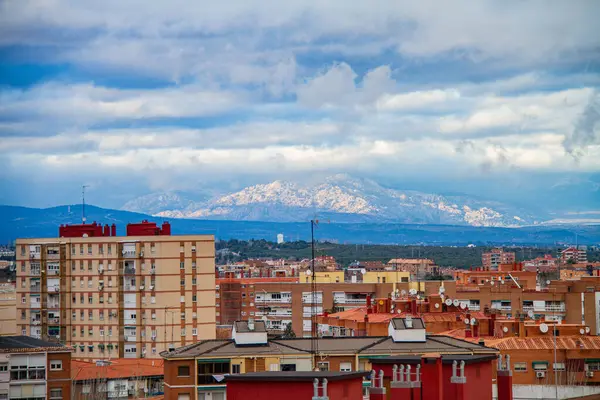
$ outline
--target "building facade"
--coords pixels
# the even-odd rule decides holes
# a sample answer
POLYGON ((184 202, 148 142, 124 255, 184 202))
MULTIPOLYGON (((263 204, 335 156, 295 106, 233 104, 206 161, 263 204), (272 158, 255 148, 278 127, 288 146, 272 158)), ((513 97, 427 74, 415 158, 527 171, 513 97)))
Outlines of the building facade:
POLYGON ((562 264, 572 263, 577 264, 583 264, 587 263, 587 253, 586 249, 583 249, 575 247, 570 247, 561 251, 560 256, 560 260, 562 264))
POLYGON ((5 283, 0 285, 0 336, 11 336, 16 335, 16 291, 14 283, 5 283))
POLYGON ((0 338, 0 399, 57 400, 71 398, 71 382, 70 375, 72 349, 59 344, 24 336, 5 336, 0 338))
POLYGON ((507 252, 502 249, 492 249, 491 251, 482 253, 482 266, 486 269, 497 269, 500 264, 513 264, 516 260, 516 256, 514 252, 507 252))
POLYGON ((17 331, 25 335, 72 345, 75 350, 74 357, 82 359, 157 357, 160 351, 201 340, 215 338, 214 300, 215 296, 214 237, 209 235, 171 236, 169 224, 164 223, 162 229, 144 220, 141 224, 128 224, 126 236, 116 236, 116 227, 89 224, 60 227, 60 238, 17 239, 17 331))

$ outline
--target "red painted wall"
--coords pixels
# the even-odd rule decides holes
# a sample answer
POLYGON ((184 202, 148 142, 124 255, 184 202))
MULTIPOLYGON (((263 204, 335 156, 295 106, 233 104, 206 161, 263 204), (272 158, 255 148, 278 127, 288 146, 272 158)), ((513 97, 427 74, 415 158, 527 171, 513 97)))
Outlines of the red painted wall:
MULTIPOLYGON (((227 383, 227 400, 258 400, 271 399, 302 400, 311 399, 313 395, 313 383, 308 381, 296 382, 242 382, 232 381, 227 383)), ((330 400, 362 400, 362 378, 328 382, 328 395, 330 400)))
MULTIPOLYGON (((464 384, 464 391, 465 395, 464 400, 492 400, 492 361, 480 363, 470 364, 465 365, 466 384, 464 384)), ((444 400, 453 400, 457 398, 456 384, 450 382, 452 374, 452 364, 443 364, 443 382, 444 400)))

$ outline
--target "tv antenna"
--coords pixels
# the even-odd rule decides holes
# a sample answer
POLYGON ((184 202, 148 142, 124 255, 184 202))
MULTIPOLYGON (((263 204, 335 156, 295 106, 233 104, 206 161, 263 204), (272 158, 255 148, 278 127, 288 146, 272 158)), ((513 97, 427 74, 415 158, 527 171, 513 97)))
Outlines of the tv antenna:
POLYGON ((85 189, 90 186, 88 185, 82 185, 82 224, 85 224, 86 222, 85 209, 85 189))

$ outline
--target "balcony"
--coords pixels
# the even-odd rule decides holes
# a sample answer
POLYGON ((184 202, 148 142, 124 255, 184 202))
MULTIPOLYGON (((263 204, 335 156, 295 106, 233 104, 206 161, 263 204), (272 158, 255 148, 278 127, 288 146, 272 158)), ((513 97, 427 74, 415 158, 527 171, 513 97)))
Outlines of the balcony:
POLYGON ((490 308, 493 309, 501 311, 511 311, 512 309, 511 305, 492 304, 490 308))
POLYGON ((47 288, 48 293, 59 293, 60 291, 60 287, 58 286, 51 286, 47 288))
POLYGON ((58 269, 48 269, 47 271, 47 275, 50 276, 56 276, 60 275, 60 270, 58 269))
POLYGON ((47 307, 49 309, 60 309, 60 306, 59 302, 48 302, 47 307))
POLYGON ((135 291, 137 290, 137 286, 135 284, 131 285, 126 285, 128 284, 124 285, 123 289, 125 290, 123 291, 135 291))
POLYGON ((523 305, 522 310, 523 312, 534 311, 534 306, 532 305, 523 305))
POLYGON ((134 250, 136 249, 123 249, 122 252, 122 257, 125 258, 136 258, 137 256, 137 252, 134 250))
POLYGON ((41 270, 38 266, 38 268, 31 268, 31 275, 36 276, 40 276, 41 274, 41 270))
POLYGON ((41 285, 37 284, 38 285, 31 285, 30 288, 30 292, 40 293, 39 292, 41 291, 41 285))
POLYGON ((256 303, 258 304, 265 303, 290 303, 291 305, 291 297, 279 298, 261 298, 257 297, 256 299, 256 303))
POLYGON ((481 307, 480 308, 480 304, 474 304, 470 303, 468 306, 468 309, 474 311, 480 311, 481 307))
MULTIPOLYGON (((339 299, 342 301, 339 301, 340 304, 366 304, 366 298, 346 298, 344 299, 339 299)), ((339 300, 335 299, 336 302, 338 302, 338 301, 339 300)))
POLYGON ((41 318, 38 313, 37 317, 32 318, 30 322, 32 326, 33 325, 41 325, 41 318))
POLYGON ((256 311, 255 316, 260 317, 264 316, 271 317, 289 317, 293 316, 291 310, 287 311, 282 310, 282 311, 261 312, 257 312, 256 311))
POLYGON ((565 312, 566 310, 565 305, 546 305, 544 309, 547 312, 565 312))

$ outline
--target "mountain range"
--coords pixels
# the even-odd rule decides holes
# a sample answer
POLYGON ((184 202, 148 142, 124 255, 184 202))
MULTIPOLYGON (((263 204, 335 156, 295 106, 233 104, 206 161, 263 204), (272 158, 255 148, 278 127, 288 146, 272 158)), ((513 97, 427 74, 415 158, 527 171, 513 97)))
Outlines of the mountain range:
POLYGON ((334 175, 317 182, 305 183, 278 180, 270 183, 245 187, 241 190, 230 193, 211 194, 204 192, 192 198, 182 192, 168 192, 154 193, 133 199, 123 206, 122 210, 145 213, 166 218, 183 218, 244 221, 299 222, 317 218, 343 223, 386 223, 463 225, 487 227, 514 227, 536 224, 547 219, 546 215, 495 201, 479 199, 464 195, 442 195, 409 190, 402 190, 385 187, 372 180, 344 175, 334 175))
MULTIPOLYGON (((451 225, 374 223, 332 223, 320 223, 314 233, 317 240, 357 244, 396 244, 465 245, 470 243, 492 245, 529 245, 552 246, 577 242, 581 244, 600 244, 600 225, 587 225, 583 226, 571 225, 540 225, 517 228, 460 226, 451 225)), ((310 224, 306 222, 278 222, 183 219, 170 219, 173 235, 190 234, 213 234, 218 239, 237 239, 241 240, 262 239, 274 241, 279 233, 284 234, 285 241, 310 240, 310 224)), ((46 237, 57 237, 60 224, 81 224, 81 204, 60 206, 42 209, 12 206, 0 206, 0 243, 7 243, 19 238, 46 237)), ((146 219, 160 223, 165 219, 143 214, 86 205, 87 222, 95 221, 102 224, 117 224, 117 235, 125 235, 125 224, 146 219)))

